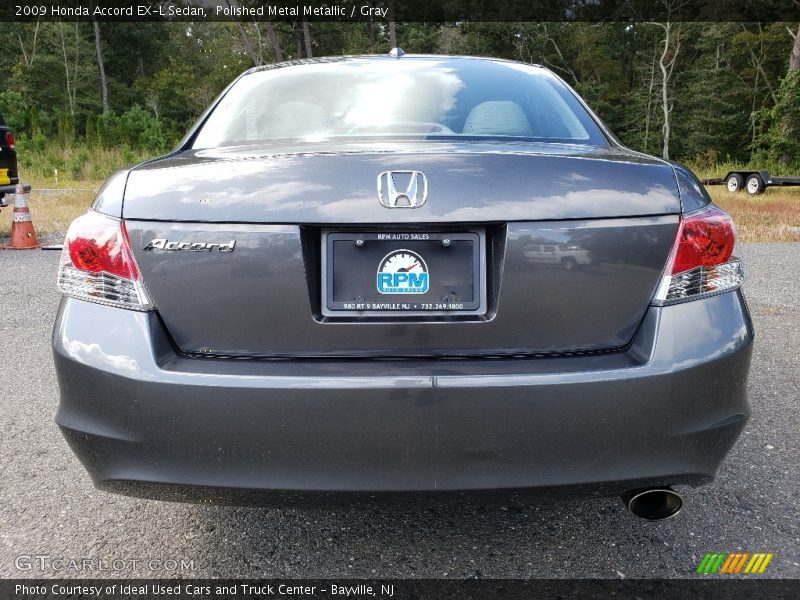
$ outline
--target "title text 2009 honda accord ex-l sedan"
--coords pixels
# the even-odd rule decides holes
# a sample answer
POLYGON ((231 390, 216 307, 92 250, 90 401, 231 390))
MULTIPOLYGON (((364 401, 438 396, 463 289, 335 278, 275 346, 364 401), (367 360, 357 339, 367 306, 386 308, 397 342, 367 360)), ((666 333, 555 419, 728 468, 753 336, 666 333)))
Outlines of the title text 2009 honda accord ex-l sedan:
POLYGON ((247 71, 224 92, 173 153, 115 174, 101 189, 90 211, 70 225, 57 279, 64 296, 52 339, 61 395, 57 422, 99 488, 176 499, 216 499, 242 492, 274 498, 292 493, 464 492, 561 488, 625 494, 636 512, 653 518, 676 513, 682 500, 668 485, 708 483, 750 415, 745 390, 754 333, 741 290, 743 267, 733 255, 734 226, 686 169, 624 148, 566 84, 543 68, 502 60, 408 55, 345 58, 287 63, 247 71))

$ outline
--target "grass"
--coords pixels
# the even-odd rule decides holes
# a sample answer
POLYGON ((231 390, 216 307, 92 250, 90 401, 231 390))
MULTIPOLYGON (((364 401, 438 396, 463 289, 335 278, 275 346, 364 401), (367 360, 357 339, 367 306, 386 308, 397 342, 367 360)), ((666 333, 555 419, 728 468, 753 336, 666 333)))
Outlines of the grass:
MULTIPOLYGON (((77 146, 62 147, 57 144, 50 144, 42 148, 37 148, 23 140, 18 146, 19 165, 23 181, 32 185, 29 203, 37 236, 42 244, 61 243, 70 222, 85 212, 89 207, 97 191, 107 177, 122 167, 140 162, 153 157, 153 153, 124 147, 118 148, 108 148, 77 146), (64 190, 50 193, 46 190, 64 190)), ((11 208, 0 212, 0 244, 7 243, 11 222, 11 208)))
MULTIPOLYGON (((800 187, 768 187, 763 194, 752 196, 745 192, 730 194, 724 185, 706 187, 713 201, 732 216, 736 225, 738 239, 746 242, 769 241, 800 241, 800 187)), ((724 177, 728 172, 743 168, 745 169, 754 167, 725 161, 719 161, 712 165, 687 165, 701 178, 724 177)), ((758 169, 765 169, 774 175, 788 175, 797 172, 778 166, 759 163, 758 169)))
MULTIPOLYGON (((57 244, 63 242, 63 237, 71 221, 86 212, 102 182, 95 181, 67 182, 71 188, 84 188, 89 190, 79 189, 68 189, 64 192, 54 193, 37 192, 50 184, 43 185, 35 179, 24 179, 27 183, 31 183, 32 189, 28 203, 32 216, 34 227, 40 242, 44 244, 57 244)), ((12 209, 8 207, 0 212, 0 244, 7 242, 10 233, 12 209)))
MULTIPOLYGON (((39 152, 30 152, 21 166, 24 181, 32 185, 29 203, 37 235, 43 243, 60 243, 70 222, 87 210, 105 177, 125 165, 147 159, 148 155, 125 148, 119 150, 75 148, 55 148, 39 152), (58 187, 64 191, 56 193, 41 191, 58 187), (53 165, 71 165, 58 170, 58 179, 53 165)), ((746 242, 763 241, 800 241, 800 187, 771 187, 758 197, 745 193, 729 194, 724 186, 708 186, 708 191, 715 203, 732 215, 736 224, 739 239, 746 242)), ((0 211, 0 244, 7 242, 11 224, 11 208, 0 211)), ((713 167, 695 169, 700 177, 722 176, 734 166, 727 164, 719 164, 713 167)))
POLYGON ((746 242, 767 241, 800 241, 800 187, 770 187, 762 195, 752 196, 744 192, 734 194, 728 193, 724 186, 709 186, 708 190, 714 202, 733 217, 739 239, 746 242))
POLYGON ((20 171, 24 174, 26 180, 39 182, 40 187, 54 188, 65 187, 85 187, 84 182, 102 182, 113 173, 124 166, 138 163, 153 157, 156 153, 143 150, 134 150, 126 146, 111 148, 81 145, 73 145, 64 147, 54 143, 42 147, 29 143, 23 138, 19 142, 17 147, 20 171))

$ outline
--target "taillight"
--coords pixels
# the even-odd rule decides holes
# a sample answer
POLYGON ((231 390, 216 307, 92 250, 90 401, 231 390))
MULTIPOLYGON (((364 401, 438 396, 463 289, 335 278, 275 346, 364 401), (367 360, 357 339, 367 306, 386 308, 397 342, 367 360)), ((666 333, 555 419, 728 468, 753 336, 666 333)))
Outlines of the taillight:
POLYGON ((58 277, 58 287, 65 295, 79 299, 133 310, 147 310, 153 307, 141 279, 139 271, 132 253, 124 222, 94 212, 90 212, 75 220, 70 226, 64 243, 58 277))
POLYGON ((675 242, 663 277, 654 300, 661 302, 680 301, 728 291, 738 288, 742 284, 744 275, 741 261, 733 255, 735 240, 735 233, 732 219, 724 212, 713 205, 700 211, 681 218, 675 242))
POLYGON ((15 148, 15 139, 11 131, 6 131, 5 136, 5 145, 7 146, 12 150, 16 149, 15 148))

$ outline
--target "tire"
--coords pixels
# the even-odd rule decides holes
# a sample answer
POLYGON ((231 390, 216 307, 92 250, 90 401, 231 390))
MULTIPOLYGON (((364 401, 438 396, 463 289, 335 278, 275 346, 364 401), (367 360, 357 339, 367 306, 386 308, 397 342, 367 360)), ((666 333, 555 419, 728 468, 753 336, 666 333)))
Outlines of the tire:
POLYGON ((746 188, 749 194, 753 195, 757 195, 763 193, 766 187, 763 180, 759 174, 753 174, 748 177, 746 181, 746 188))
POLYGON ((727 178, 725 182, 728 192, 733 193, 740 192, 744 185, 744 179, 742 175, 738 173, 731 173, 727 178))
POLYGON ((566 257, 561 259, 561 263, 563 268, 569 271, 574 270, 578 266, 577 262, 574 258, 570 257, 566 257))

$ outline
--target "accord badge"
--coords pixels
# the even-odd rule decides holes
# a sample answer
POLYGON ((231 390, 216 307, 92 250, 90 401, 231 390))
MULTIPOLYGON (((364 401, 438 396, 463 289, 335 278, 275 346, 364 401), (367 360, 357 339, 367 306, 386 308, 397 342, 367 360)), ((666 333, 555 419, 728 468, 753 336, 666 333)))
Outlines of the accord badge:
POLYGON ((225 243, 215 243, 193 242, 186 241, 180 242, 171 241, 159 238, 151 241, 143 247, 143 251, 155 250, 200 252, 217 250, 220 252, 232 252, 235 247, 235 240, 225 243))

